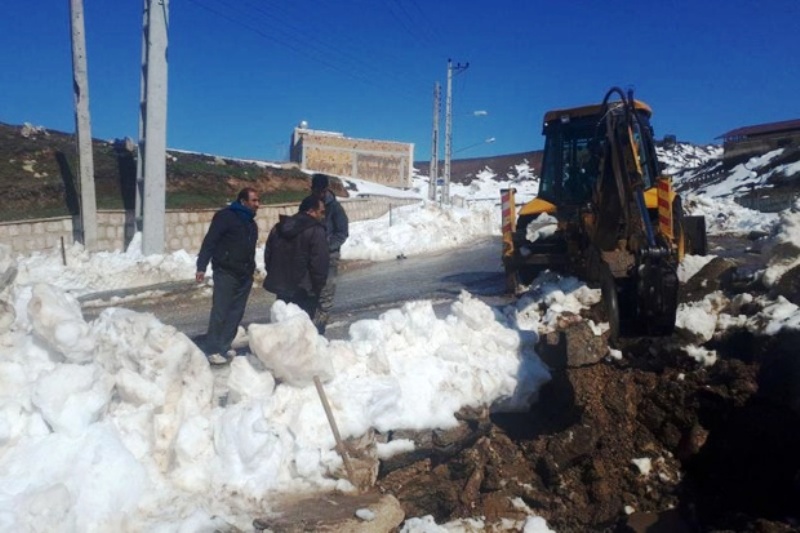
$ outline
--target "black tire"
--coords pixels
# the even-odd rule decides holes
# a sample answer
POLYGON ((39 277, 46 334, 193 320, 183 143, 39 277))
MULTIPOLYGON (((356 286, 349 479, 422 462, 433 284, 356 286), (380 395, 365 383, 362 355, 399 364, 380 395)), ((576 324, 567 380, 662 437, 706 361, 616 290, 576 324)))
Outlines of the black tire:
POLYGON ((507 294, 515 295, 519 284, 518 274, 516 269, 506 265, 505 270, 505 289, 507 294))
POLYGON ((707 239, 706 225, 704 216, 687 216, 683 218, 682 225, 686 241, 686 245, 685 249, 687 254, 698 255, 707 255, 708 248, 707 239))
POLYGON ((535 279, 543 270, 543 267, 529 265, 525 265, 518 268, 517 274, 518 282, 524 285, 530 285, 535 279))

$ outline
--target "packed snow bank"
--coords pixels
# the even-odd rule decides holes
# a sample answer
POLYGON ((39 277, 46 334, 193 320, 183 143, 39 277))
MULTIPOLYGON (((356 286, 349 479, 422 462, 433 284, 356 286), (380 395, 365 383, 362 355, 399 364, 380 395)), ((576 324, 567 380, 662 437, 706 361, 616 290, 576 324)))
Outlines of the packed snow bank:
POLYGON ((458 247, 484 236, 500 235, 500 211, 492 205, 478 206, 472 208, 442 207, 430 203, 422 206, 407 206, 394 209, 379 219, 358 222, 352 225, 354 230, 341 249, 341 258, 348 260, 367 260, 378 261, 396 258, 400 253, 407 256, 458 247))
POLYGON ((705 217, 708 235, 715 235, 727 234, 736 235, 746 235, 754 231, 769 234, 778 222, 779 216, 774 213, 764 213, 743 207, 730 198, 712 198, 704 196, 690 194, 685 197, 683 202, 684 210, 688 215, 701 215, 705 217))
MULTIPOLYGON (((449 315, 439 320, 429 301, 411 302, 371 320, 352 323, 347 341, 329 341, 317 335, 308 317, 296 307, 278 302, 271 308, 272 324, 249 326, 251 356, 236 358, 223 385, 226 401, 221 405, 212 372, 202 352, 184 335, 149 315, 118 308, 107 309, 91 323, 83 320, 75 297, 52 285, 10 283, 0 293, 8 312, 0 337, 0 465, 0 529, 11 531, 55 530, 72 531, 188 531, 251 527, 252 516, 268 511, 270 498, 280 492, 347 489, 350 484, 332 474, 342 465, 312 379, 315 374, 322 378, 343 438, 359 436, 370 430, 445 428, 456 425, 455 413, 465 407, 494 406, 498 409, 525 409, 550 374, 528 344, 491 308, 464 292, 452 305, 449 315)), ((0 253, 0 262, 9 270, 15 265, 0 253)))
POLYGON ((62 258, 60 249, 53 249, 47 252, 39 252, 17 258, 19 283, 29 284, 40 282, 48 283, 79 296, 95 292, 116 289, 141 287, 164 282, 193 279, 196 268, 196 255, 181 250, 166 254, 143 255, 141 251, 141 234, 137 232, 126 251, 98 252, 88 253, 81 244, 77 243, 65 248, 66 266, 62 258))
POLYGON ((785 273, 800 265, 800 200, 798 200, 792 208, 781 213, 778 225, 778 232, 775 239, 776 244, 773 248, 768 266, 762 279, 768 287, 775 285, 785 273))
POLYGON ((716 351, 707 349, 701 346, 731 328, 741 328, 755 334, 773 335, 783 330, 800 330, 800 308, 782 296, 772 299, 765 296, 754 296, 748 293, 742 293, 731 299, 719 290, 705 296, 702 300, 680 304, 677 311, 676 326, 677 334, 686 341, 684 349, 688 355, 700 363, 707 366, 715 363, 717 359, 716 351), (741 311, 744 306, 759 309, 756 313, 746 315, 741 311))

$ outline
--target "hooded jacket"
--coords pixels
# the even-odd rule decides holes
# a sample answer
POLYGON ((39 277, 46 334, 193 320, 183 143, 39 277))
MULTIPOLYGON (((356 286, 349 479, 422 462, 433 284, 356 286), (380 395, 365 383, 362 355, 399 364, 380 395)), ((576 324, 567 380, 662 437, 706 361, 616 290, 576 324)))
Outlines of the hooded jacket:
POLYGON ((343 207, 338 201, 333 193, 327 191, 323 200, 326 209, 325 218, 325 224, 330 253, 334 253, 339 252, 341 247, 347 239, 349 235, 349 220, 343 207))
POLYGON ((299 213, 289 217, 283 217, 271 230, 264 249, 264 263, 267 275, 262 287, 278 296, 295 297, 303 294, 317 296, 325 285, 327 279, 329 263, 328 243, 325 228, 322 223, 305 213, 299 213))
POLYGON ((255 270, 255 252, 258 236, 258 228, 254 219, 255 213, 238 201, 234 201, 226 208, 219 210, 213 217, 207 233, 203 241, 197 260, 197 272, 205 272, 210 259, 214 270, 221 270, 226 271, 238 277, 252 276, 255 270))

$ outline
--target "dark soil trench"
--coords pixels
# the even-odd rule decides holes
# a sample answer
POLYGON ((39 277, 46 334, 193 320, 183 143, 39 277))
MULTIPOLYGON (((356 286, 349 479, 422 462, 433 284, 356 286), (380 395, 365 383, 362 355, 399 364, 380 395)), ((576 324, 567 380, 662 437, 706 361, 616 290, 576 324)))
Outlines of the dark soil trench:
POLYGON ((465 412, 459 430, 429 435, 426 443, 418 440, 419 454, 383 463, 378 488, 398 497, 408 517, 432 514, 439 524, 459 518, 482 516, 488 524, 504 519, 523 520, 528 509, 547 520, 555 531, 630 531, 641 532, 748 531, 771 532, 800 531, 800 356, 800 331, 765 336, 734 329, 705 347, 717 350, 718 361, 706 368, 683 354, 674 339, 636 340, 619 347, 625 356, 618 360, 606 358, 590 364, 572 364, 571 351, 589 348, 572 334, 569 329, 540 341, 537 350, 554 374, 529 412, 488 416, 465 412))

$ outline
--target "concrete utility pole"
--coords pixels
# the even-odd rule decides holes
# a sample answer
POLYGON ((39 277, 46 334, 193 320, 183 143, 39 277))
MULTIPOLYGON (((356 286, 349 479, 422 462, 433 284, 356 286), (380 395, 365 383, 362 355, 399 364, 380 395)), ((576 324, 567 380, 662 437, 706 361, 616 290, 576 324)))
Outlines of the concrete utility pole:
POLYGON ((97 220, 91 128, 89 106, 88 73, 85 40, 84 13, 82 0, 70 0, 73 71, 77 147, 78 149, 81 199, 80 206, 81 232, 84 248, 90 251, 96 249, 97 239, 97 220))
POLYGON ((443 203, 450 204, 450 196, 449 192, 450 186, 450 182, 452 143, 452 85, 453 71, 462 71, 468 69, 469 63, 462 65, 460 63, 454 66, 451 59, 448 59, 447 83, 446 106, 445 141, 444 180, 442 195, 443 203))
POLYGON ((145 255, 163 253, 165 242, 166 149, 167 85, 168 0, 144 0, 144 6, 140 117, 139 161, 137 165, 137 186, 136 211, 142 227, 142 251, 145 255))
POLYGON ((143 162, 144 152, 145 122, 146 98, 146 76, 145 71, 147 63, 146 59, 147 55, 147 42, 148 8, 149 0, 143 0, 142 42, 141 47, 140 95, 140 102, 138 131, 139 137, 136 147, 136 168, 135 191, 134 220, 134 232, 142 232, 144 181, 144 167, 143 162))
POLYGON ((440 84, 436 82, 434 88, 433 111, 433 122, 432 139, 431 160, 429 170, 429 198, 432 202, 436 200, 436 194, 438 175, 439 139, 439 118, 441 105, 440 104, 440 84))

